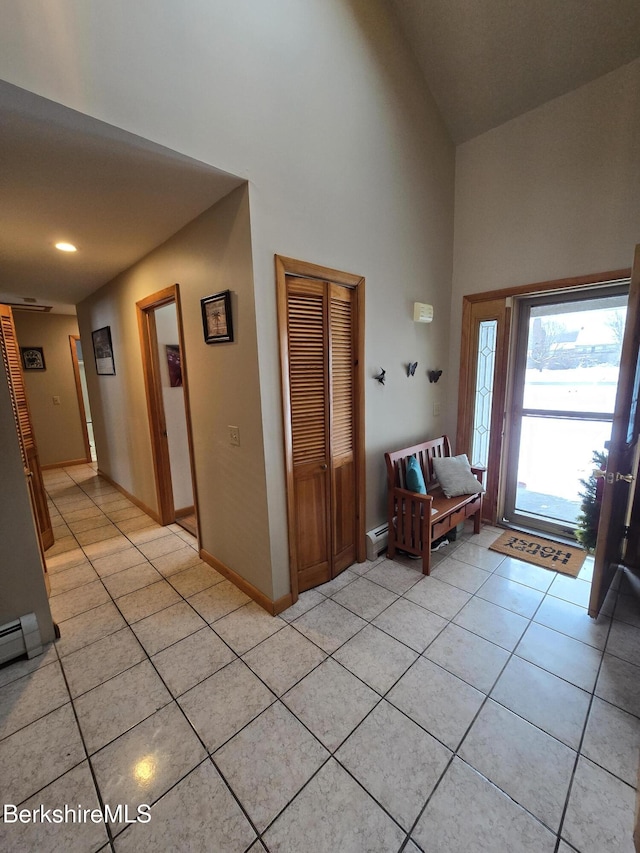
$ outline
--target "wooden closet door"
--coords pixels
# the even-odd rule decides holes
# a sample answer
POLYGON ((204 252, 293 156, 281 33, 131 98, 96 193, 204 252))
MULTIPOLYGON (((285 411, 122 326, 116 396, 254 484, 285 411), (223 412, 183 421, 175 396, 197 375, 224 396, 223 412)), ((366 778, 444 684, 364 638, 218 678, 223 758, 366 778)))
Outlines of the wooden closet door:
POLYGON ((26 395, 20 361, 20 354, 12 314, 10 307, 0 304, 0 348, 11 395, 12 405, 25 473, 27 478, 42 548, 47 549, 53 545, 54 539, 35 438, 33 430, 26 395))
POLYGON ((330 283, 329 288, 329 354, 330 376, 330 425, 332 549, 332 577, 354 563, 356 557, 356 512, 355 419, 355 354, 356 306, 355 293, 353 289, 330 283))
POLYGON ((328 362, 327 283, 287 276, 287 333, 290 411, 289 416, 292 459, 295 524, 292 541, 295 548, 294 558, 297 569, 299 592, 331 580, 330 441, 328 362))

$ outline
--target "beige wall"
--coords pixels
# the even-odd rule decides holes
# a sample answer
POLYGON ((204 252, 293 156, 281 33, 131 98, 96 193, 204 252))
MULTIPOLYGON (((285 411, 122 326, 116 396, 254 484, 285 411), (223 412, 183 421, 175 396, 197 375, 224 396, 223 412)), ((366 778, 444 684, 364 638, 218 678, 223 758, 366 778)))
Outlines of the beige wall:
POLYGON ((6 376, 3 369, 0 373, 0 487, 0 625, 35 611, 43 643, 54 640, 54 631, 46 593, 41 557, 24 474, 6 376))
MULTIPOLYGON (((454 149, 388 5, 382 0, 292 0, 217 2, 210 0, 161 0, 152 16, 144 4, 117 2, 91 5, 90 15, 84 0, 59 0, 53 30, 49 0, 34 0, 27 19, 18 5, 6 4, 0 42, 0 78, 249 180, 260 391, 236 385, 218 404, 221 419, 212 435, 196 433, 203 472, 198 487, 207 489, 216 469, 204 448, 219 441, 218 425, 232 423, 232 412, 262 409, 263 435, 251 425, 248 439, 261 445, 265 468, 241 464, 222 473, 233 480, 242 469, 243 501, 232 500, 236 519, 262 504, 263 476, 269 489, 268 532, 263 530, 265 511, 256 509, 257 529, 250 536, 262 550, 258 565, 249 569, 247 545, 237 542, 230 564, 243 563, 254 578, 273 570, 273 594, 277 599, 289 590, 284 468, 273 255, 277 253, 366 276, 366 345, 367 527, 385 518, 384 451, 442 431, 442 418, 433 418, 433 404, 455 389, 456 377, 447 369, 452 251, 454 149), (430 326, 414 326, 410 315, 414 300, 433 303, 436 319, 430 326), (445 371, 439 385, 429 385, 425 370, 438 367, 445 371), (417 377, 408 379, 403 368, 408 361, 419 361, 417 377), (383 388, 371 378, 383 366, 387 371, 387 385, 383 388), (252 494, 257 479, 259 496, 252 494)), ((97 434, 99 451, 122 479, 141 484, 135 494, 153 501, 148 449, 142 446, 143 410, 127 388, 140 385, 137 366, 124 366, 131 345, 117 339, 116 367, 129 373, 126 384, 101 379, 105 406, 130 409, 137 431, 129 438, 135 471, 124 470, 117 434, 97 434)), ((212 346, 206 355, 211 369, 201 376, 205 391, 228 350, 212 346)), ((113 309, 95 302, 94 326, 111 322, 113 309)), ((236 291, 234 280, 215 282, 236 291)), ((117 316, 120 329, 130 321, 117 316)))
POLYGON ((41 465, 46 466, 87 459, 69 342, 69 335, 78 335, 78 324, 75 316, 47 314, 19 311, 14 311, 14 319, 19 346, 34 346, 43 347, 46 371, 24 371, 25 384, 41 465), (54 405, 53 396, 60 397, 60 405, 54 405))
MULTIPOLYGON (((613 270, 631 266, 635 244, 640 241, 640 59, 458 147, 456 155, 455 238, 451 323, 451 370, 457 372, 459 361, 461 311, 463 294, 613 270)), ((448 412, 452 430, 455 413, 453 398, 448 412)))
POLYGON ((136 302, 174 283, 179 283, 185 339, 184 359, 189 386, 202 547, 270 597, 273 593, 269 552, 268 516, 262 436, 247 187, 240 187, 145 258, 78 306, 78 314, 83 341, 90 341, 91 330, 107 325, 111 328, 116 376, 96 376, 94 365, 87 361, 86 370, 93 415, 99 468, 151 508, 157 508, 136 309, 136 302), (232 290, 235 342, 215 345, 204 344, 200 299, 227 288, 232 290), (241 446, 230 446, 226 428, 230 423, 240 428, 241 446))

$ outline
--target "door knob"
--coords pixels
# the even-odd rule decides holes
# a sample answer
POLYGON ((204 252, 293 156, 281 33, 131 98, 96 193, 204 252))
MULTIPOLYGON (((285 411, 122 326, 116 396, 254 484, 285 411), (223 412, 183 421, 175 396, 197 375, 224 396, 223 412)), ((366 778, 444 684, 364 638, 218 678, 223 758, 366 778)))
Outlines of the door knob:
POLYGON ((321 464, 320 468, 322 469, 320 470, 327 470, 328 467, 327 464, 321 464))
POLYGON ((618 472, 609 472, 606 476, 606 480, 609 485, 616 483, 614 482, 624 481, 628 483, 632 483, 635 479, 634 474, 621 474, 618 472))

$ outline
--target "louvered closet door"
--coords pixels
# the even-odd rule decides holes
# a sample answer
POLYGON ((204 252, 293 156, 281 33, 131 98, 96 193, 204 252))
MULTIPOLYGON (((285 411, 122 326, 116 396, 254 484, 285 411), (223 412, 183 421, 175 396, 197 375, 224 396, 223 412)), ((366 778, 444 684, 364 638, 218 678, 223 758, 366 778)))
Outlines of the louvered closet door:
POLYGON ((324 282, 287 276, 287 318, 291 445, 295 512, 294 539, 299 592, 329 580, 355 561, 355 548, 354 379, 354 300, 350 289, 324 282))
POLYGON ((331 283, 329 287, 330 410, 331 416, 330 450, 331 454, 332 536, 333 576, 355 562, 356 524, 355 426, 354 415, 355 383, 354 369, 355 357, 355 290, 331 283))
POLYGON ((41 542, 42 548, 46 549, 53 545, 54 539, 35 439, 32 427, 21 368, 19 348, 15 332, 11 310, 7 305, 0 305, 0 348, 10 391, 13 411, 25 472, 28 478, 31 497, 41 542))

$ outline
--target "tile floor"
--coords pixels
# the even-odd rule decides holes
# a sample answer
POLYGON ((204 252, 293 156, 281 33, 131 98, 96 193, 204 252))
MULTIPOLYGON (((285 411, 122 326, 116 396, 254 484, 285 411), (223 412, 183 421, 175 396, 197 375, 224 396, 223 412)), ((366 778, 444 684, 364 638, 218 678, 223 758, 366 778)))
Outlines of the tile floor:
POLYGON ((28 808, 129 806, 131 819, 141 803, 152 805, 150 823, 125 823, 125 813, 113 814, 109 823, 26 824, 0 823, 1 851, 236 851, 457 853, 602 853, 631 851, 640 725, 640 610, 622 576, 608 598, 604 615, 595 623, 586 616, 590 564, 575 581, 487 550, 498 531, 486 527, 477 538, 467 533, 436 556, 432 576, 424 579, 416 562, 381 560, 354 566, 331 583, 302 595, 293 608, 274 619, 198 558, 195 540, 179 527, 161 528, 86 466, 46 473, 57 544, 47 553, 52 589, 51 608, 63 635, 43 656, 0 668, 0 801, 28 808))

